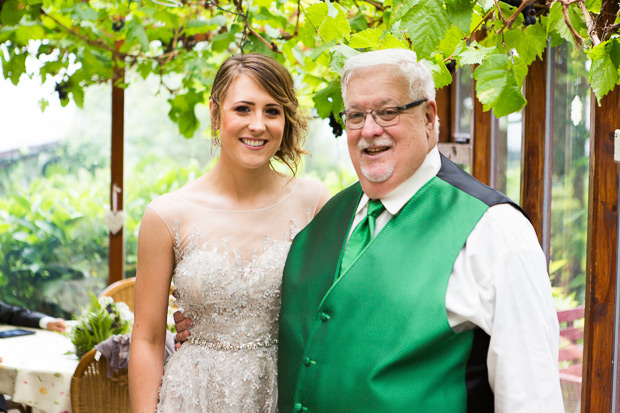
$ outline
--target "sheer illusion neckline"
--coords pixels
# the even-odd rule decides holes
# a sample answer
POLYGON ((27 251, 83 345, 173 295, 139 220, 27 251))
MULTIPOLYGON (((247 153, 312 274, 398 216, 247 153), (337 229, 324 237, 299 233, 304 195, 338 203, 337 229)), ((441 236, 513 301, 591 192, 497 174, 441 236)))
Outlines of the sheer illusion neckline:
POLYGON ((207 211, 220 212, 230 212, 243 213, 261 211, 267 210, 275 207, 281 204, 291 197, 295 193, 299 183, 299 179, 293 177, 294 181, 294 185, 290 192, 280 199, 274 203, 265 207, 248 209, 224 209, 212 208, 207 206, 201 205, 186 199, 186 198, 178 195, 178 199, 184 203, 207 211))

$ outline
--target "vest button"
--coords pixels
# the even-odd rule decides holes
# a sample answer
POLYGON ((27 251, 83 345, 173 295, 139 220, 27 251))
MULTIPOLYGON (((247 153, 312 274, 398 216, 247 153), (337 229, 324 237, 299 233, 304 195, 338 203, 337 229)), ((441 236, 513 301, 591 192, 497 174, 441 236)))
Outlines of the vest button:
POLYGON ((302 404, 300 403, 296 403, 294 407, 295 409, 295 411, 299 412, 305 410, 307 410, 307 408, 304 408, 302 404))
POLYGON ((311 363, 311 359, 308 357, 304 357, 302 360, 302 361, 305 366, 309 366, 311 363))
POLYGON ((325 322, 330 318, 326 313, 322 312, 320 313, 319 314, 319 319, 323 322, 325 322))

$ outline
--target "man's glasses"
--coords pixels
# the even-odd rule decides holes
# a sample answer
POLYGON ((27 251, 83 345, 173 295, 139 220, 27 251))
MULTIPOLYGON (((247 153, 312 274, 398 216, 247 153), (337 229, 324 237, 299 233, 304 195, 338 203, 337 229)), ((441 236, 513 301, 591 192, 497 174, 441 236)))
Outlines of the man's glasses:
POLYGON ((427 101, 427 99, 423 98, 402 106, 394 107, 387 107, 380 109, 372 109, 365 111, 351 111, 343 110, 340 115, 344 123, 348 129, 361 129, 365 122, 366 117, 370 113, 374 120, 378 125, 383 127, 392 126, 398 124, 401 112, 419 105, 427 101))

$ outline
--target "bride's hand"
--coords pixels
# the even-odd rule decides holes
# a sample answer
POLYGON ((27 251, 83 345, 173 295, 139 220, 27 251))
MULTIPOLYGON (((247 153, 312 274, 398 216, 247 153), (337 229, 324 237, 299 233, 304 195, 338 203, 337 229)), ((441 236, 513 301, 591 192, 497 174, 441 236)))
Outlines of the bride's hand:
POLYGON ((175 322, 175 328, 177 332, 175 339, 176 340, 175 349, 177 350, 181 347, 182 343, 186 341, 190 334, 188 329, 191 325, 191 320, 185 316, 181 310, 174 311, 173 317, 175 322))

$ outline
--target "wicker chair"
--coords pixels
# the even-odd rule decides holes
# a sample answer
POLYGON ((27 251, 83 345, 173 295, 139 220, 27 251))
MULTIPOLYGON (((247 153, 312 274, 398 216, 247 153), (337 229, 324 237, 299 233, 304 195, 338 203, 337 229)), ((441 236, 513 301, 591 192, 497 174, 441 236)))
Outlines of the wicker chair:
POLYGON ((129 398, 128 379, 128 370, 124 369, 118 372, 110 371, 112 377, 108 378, 108 364, 106 359, 101 357, 99 361, 95 360, 96 349, 92 349, 82 357, 71 380, 71 395, 72 409, 74 413, 122 413, 131 411, 129 398))
POLYGON ((112 297, 115 302, 122 302, 126 303, 131 311, 134 311, 134 297, 135 277, 132 277, 115 282, 110 285, 103 290, 99 295, 99 297, 108 296, 112 297))

